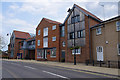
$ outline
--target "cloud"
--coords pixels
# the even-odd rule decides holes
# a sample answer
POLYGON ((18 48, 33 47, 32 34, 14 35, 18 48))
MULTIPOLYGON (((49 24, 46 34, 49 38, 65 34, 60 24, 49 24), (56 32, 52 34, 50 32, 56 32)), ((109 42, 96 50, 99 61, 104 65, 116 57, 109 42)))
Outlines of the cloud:
POLYGON ((37 27, 31 24, 26 22, 26 21, 15 18, 13 19, 5 19, 3 20, 4 28, 3 26, 4 33, 9 26, 9 29, 14 30, 14 29, 17 30, 26 31, 32 33, 30 32, 35 33, 35 28, 37 27))

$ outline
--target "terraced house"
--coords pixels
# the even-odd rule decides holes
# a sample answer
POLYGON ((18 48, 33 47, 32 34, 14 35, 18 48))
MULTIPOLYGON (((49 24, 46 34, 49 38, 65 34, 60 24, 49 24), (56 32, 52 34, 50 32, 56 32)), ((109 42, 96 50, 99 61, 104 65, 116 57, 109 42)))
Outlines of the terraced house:
POLYGON ((40 23, 36 29, 36 52, 36 60, 49 60, 60 61, 73 62, 74 60, 74 51, 76 51, 76 56, 77 62, 85 62, 85 60, 93 58, 91 57, 92 55, 90 49, 90 27, 96 24, 98 24, 102 21, 100 19, 91 13, 82 8, 75 4, 74 4, 72 8, 68 10, 69 13, 65 20, 63 24, 50 20, 49 19, 43 18, 40 23))
POLYGON ((77 62, 86 62, 84 61, 88 59, 91 60, 92 58, 91 50, 90 35, 90 27, 96 24, 98 24, 102 21, 100 19, 91 13, 75 4, 74 4, 71 10, 70 8, 68 11, 68 15, 65 20, 63 24, 65 27, 65 44, 66 42, 65 51, 65 61, 69 62, 73 62, 74 60, 74 53, 76 53, 76 57, 75 57, 77 62))
POLYGON ((60 61, 59 55, 60 57, 59 48, 60 44, 59 46, 60 36, 60 31, 59 24, 62 24, 59 22, 57 22, 49 19, 43 18, 39 24, 36 29, 36 44, 35 55, 35 59, 38 60, 47 60, 56 61, 60 61))
POLYGON ((119 16, 112 18, 103 22, 100 24, 94 25, 96 26, 91 27, 91 42, 92 48, 93 60, 98 61, 116 61, 120 60, 120 16, 119 16))
POLYGON ((17 56, 18 56, 18 58, 32 59, 35 59, 35 36, 30 38, 29 38, 25 40, 20 41, 19 44, 19 52, 17 56))
POLYGON ((10 50, 9 53, 9 58, 11 58, 16 59, 17 57, 17 53, 19 53, 19 43, 20 41, 25 40, 31 37, 29 33, 25 32, 18 31, 14 30, 11 36, 10 41, 10 45, 8 45, 8 50, 10 50))

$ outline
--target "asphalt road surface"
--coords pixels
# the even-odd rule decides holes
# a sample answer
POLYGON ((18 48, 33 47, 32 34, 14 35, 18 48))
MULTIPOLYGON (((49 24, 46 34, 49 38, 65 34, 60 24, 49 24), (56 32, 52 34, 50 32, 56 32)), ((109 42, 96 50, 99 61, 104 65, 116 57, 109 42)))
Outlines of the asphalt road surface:
MULTIPOLYGON (((70 80, 72 78, 80 79, 81 78, 87 78, 87 79, 89 78, 99 80, 101 77, 101 80, 104 80, 111 77, 103 74, 101 74, 93 73, 81 71, 72 69, 59 67, 47 65, 45 65, 38 63, 32 63, 22 62, 6 61, 3 60, 2 63, 2 78, 40 78, 44 79, 44 78, 48 79, 46 78, 51 79, 64 79, 68 80, 66 79, 70 80)), ((109 80, 113 80, 112 77, 111 79, 107 79, 109 80)))

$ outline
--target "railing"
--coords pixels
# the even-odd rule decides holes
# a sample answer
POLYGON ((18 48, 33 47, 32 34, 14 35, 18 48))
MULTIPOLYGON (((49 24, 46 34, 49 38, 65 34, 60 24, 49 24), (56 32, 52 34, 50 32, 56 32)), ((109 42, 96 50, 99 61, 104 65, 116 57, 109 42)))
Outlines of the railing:
POLYGON ((86 59, 86 63, 85 61, 86 65, 89 65, 102 67, 115 68, 116 68, 120 69, 120 61, 99 61, 91 60, 93 61, 87 60, 86 59))

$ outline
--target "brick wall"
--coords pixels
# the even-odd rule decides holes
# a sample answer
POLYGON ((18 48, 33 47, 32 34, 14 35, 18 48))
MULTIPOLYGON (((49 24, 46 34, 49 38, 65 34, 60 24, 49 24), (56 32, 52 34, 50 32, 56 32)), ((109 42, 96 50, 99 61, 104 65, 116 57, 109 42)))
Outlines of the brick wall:
MULTIPOLYGON (((76 62, 85 62, 85 60, 90 59, 90 54, 91 56, 92 59, 92 54, 89 53, 91 52, 90 49, 90 40, 89 27, 92 27, 94 25, 99 23, 99 22, 89 17, 88 19, 88 16, 85 15, 85 46, 81 47, 81 53, 79 56, 77 53, 76 58, 76 62)), ((65 35, 66 46, 65 48, 66 52, 66 58, 65 56, 66 60, 65 58, 66 62, 74 62, 74 55, 73 55, 71 50, 69 50, 71 49, 67 47, 67 37, 68 39, 67 30, 67 22, 66 20, 65 26, 66 30, 65 28, 66 32, 65 30, 66 34, 65 32, 66 36, 65 35)))
MULTIPOLYGON (((36 45, 35 54, 35 58, 36 60, 40 60, 42 59, 37 59, 37 49, 43 49, 43 29, 46 27, 48 27, 48 48, 51 48, 56 47, 56 57, 55 58, 51 58, 49 53, 48 55, 47 53, 47 60, 54 61, 59 61, 59 43, 60 37, 59 30, 60 32, 59 25, 59 24, 50 23, 43 18, 42 20, 36 29, 36 45), (53 37, 56 36, 56 41, 52 41, 52 37, 53 37), (54 30, 52 30, 52 26, 53 26, 56 25, 56 29, 54 30), (40 46, 37 45, 37 41, 40 40, 40 46), (40 35, 38 35, 38 31, 40 28, 40 35)), ((47 52, 50 52, 50 49, 48 49, 47 52)))

